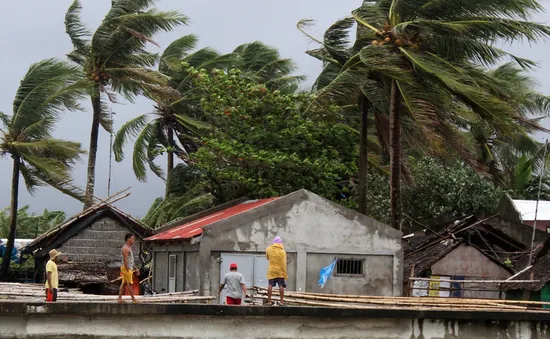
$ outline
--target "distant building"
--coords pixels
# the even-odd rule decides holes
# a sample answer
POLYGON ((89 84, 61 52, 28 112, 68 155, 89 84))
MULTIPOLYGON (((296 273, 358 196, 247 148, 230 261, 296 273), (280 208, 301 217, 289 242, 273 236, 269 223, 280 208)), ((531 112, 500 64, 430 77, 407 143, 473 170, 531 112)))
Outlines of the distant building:
POLYGON ((287 254, 289 280, 287 288, 291 291, 297 291, 392 296, 400 296, 402 292, 402 272, 403 266, 402 233, 359 213, 332 202, 306 190, 301 190, 289 195, 270 199, 255 200, 241 199, 172 223, 158 230, 156 234, 146 239, 153 252, 153 288, 157 291, 163 290, 170 292, 198 289, 204 295, 215 295, 224 274, 228 271, 230 263, 236 262, 248 286, 267 286, 267 261, 265 257, 265 250, 276 236, 282 237, 287 254), (322 290, 318 284, 320 270, 336 259, 340 261, 327 284, 322 290))
POLYGON ((515 209, 520 215, 523 223, 532 227, 535 222, 535 213, 536 215, 536 228, 545 232, 550 233, 550 201, 539 201, 538 206, 538 213, 537 210, 537 200, 512 200, 515 209))
MULTIPOLYGON (((519 240, 526 240, 530 243, 532 231, 529 227, 519 224, 497 215, 490 215, 482 213, 458 219, 453 218, 439 225, 431 225, 430 230, 415 233, 404 237, 408 244, 404 258, 405 267, 404 272, 404 285, 405 291, 417 296, 434 296, 496 299, 502 296, 498 285, 482 283, 462 283, 458 282, 450 283, 432 283, 416 281, 414 287, 409 277, 445 280, 505 280, 526 267, 523 259, 530 246, 519 240)), ((537 231, 537 239, 544 239, 545 233, 537 231)))
POLYGON ((100 204, 70 218, 62 224, 43 234, 30 243, 26 248, 26 252, 34 254, 37 277, 38 282, 44 280, 43 270, 48 259, 48 252, 55 248, 62 252, 68 259, 68 263, 59 263, 59 281, 67 284, 85 286, 106 284, 118 277, 120 267, 122 263, 121 250, 124 243, 124 234, 131 233, 135 235, 136 241, 133 251, 136 265, 140 267, 142 260, 140 255, 144 237, 152 235, 152 230, 133 217, 108 204, 100 204))

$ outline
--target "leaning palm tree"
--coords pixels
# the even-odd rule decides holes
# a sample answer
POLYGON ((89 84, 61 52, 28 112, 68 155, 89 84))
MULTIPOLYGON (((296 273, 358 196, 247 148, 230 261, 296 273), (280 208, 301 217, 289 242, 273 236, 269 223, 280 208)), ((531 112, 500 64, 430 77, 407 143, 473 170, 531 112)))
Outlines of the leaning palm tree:
POLYGON ((165 200, 170 192, 169 187, 174 166, 174 155, 182 156, 197 150, 197 146, 192 137, 201 135, 201 131, 209 130, 207 124, 201 120, 201 116, 199 104, 201 98, 193 92, 190 75, 186 73, 185 64, 198 68, 211 69, 218 67, 224 67, 233 58, 219 54, 210 48, 206 48, 190 53, 196 46, 198 39, 193 35, 188 35, 178 39, 169 45, 160 58, 158 72, 170 80, 164 91, 151 91, 145 90, 145 94, 154 102, 155 112, 141 115, 125 123, 117 133, 113 146, 116 161, 122 161, 124 157, 123 149, 129 137, 135 139, 133 150, 133 168, 135 176, 142 181, 146 180, 146 169, 147 165, 153 173, 162 178, 164 177, 162 169, 153 161, 158 154, 166 152, 167 156, 166 187, 165 200))
POLYGON ((295 63, 290 59, 281 58, 279 51, 275 48, 264 44, 261 42, 258 41, 237 46, 231 54, 234 58, 228 69, 240 69, 242 75, 256 83, 265 85, 268 89, 275 90, 279 90, 285 93, 292 93, 296 91, 301 81, 305 80, 304 76, 293 74, 296 69, 295 63))
POLYGON ((371 40, 370 44, 351 57, 331 86, 341 93, 348 88, 360 88, 375 107, 387 108, 389 118, 390 164, 391 226, 398 228, 400 223, 400 201, 402 141, 403 122, 408 120, 415 125, 418 140, 430 145, 430 151, 440 153, 450 148, 467 154, 471 149, 454 125, 454 120, 469 114, 489 123, 499 132, 505 133, 525 121, 511 102, 511 88, 495 86, 494 78, 482 66, 493 65, 505 57, 510 57, 522 67, 530 67, 535 63, 514 56, 496 47, 495 42, 504 39, 513 41, 524 38, 531 41, 550 36, 550 28, 528 21, 528 15, 541 11, 542 7, 534 0, 500 0, 488 2, 470 1, 463 2, 422 0, 413 1, 381 0, 374 2, 366 2, 351 15, 364 30, 360 38, 371 40), (385 96, 389 97, 388 101, 379 99, 385 96))
POLYGON ((85 94, 87 89, 80 81, 80 72, 79 68, 68 65, 64 62, 53 59, 47 59, 31 66, 22 81, 17 91, 13 105, 13 112, 11 116, 1 113, 0 116, 3 126, 0 130, 0 156, 11 156, 13 164, 10 211, 11 215, 8 239, 5 254, 2 262, 0 279, 7 280, 11 254, 14 244, 17 221, 19 182, 20 175, 22 175, 28 190, 32 193, 38 186, 47 185, 55 188, 62 192, 83 201, 83 196, 71 183, 70 170, 83 152, 79 143, 51 138, 55 122, 64 109, 73 110, 81 108, 78 102, 85 94))
POLYGON ((81 66, 87 79, 93 86, 91 97, 93 111, 87 172, 86 192, 84 208, 90 207, 93 203, 95 180, 95 171, 99 130, 100 125, 110 132, 112 127, 106 111, 106 104, 103 100, 104 95, 113 102, 115 98, 114 93, 121 93, 128 101, 145 90, 154 91, 160 88, 156 85, 166 82, 162 77, 148 69, 156 64, 158 55, 148 52, 145 48, 147 42, 152 42, 151 37, 160 31, 169 31, 179 25, 186 23, 187 18, 175 11, 161 12, 153 8, 157 0, 113 0, 111 8, 100 25, 93 34, 85 28, 80 18, 81 5, 79 0, 75 0, 67 12, 65 23, 67 32, 75 48, 68 56, 70 60, 81 66))
POLYGON ((135 139, 133 150, 133 170, 139 180, 146 180, 146 167, 160 177, 164 177, 162 169, 152 161, 161 153, 167 153, 167 162, 165 199, 168 199, 170 182, 175 164, 174 155, 184 158, 199 148, 195 138, 210 131, 200 107, 200 96, 196 94, 191 81, 192 75, 187 72, 188 65, 200 69, 212 70, 216 68, 225 71, 235 68, 242 70, 242 76, 250 79, 255 82, 264 84, 271 89, 291 92, 295 91, 303 77, 291 74, 296 67, 290 59, 281 59, 279 53, 275 48, 256 42, 239 46, 231 54, 221 55, 208 47, 191 53, 197 43, 197 39, 193 34, 178 39, 168 46, 160 58, 158 72, 169 79, 168 89, 163 92, 143 91, 155 104, 155 112, 138 116, 124 124, 117 133, 113 147, 116 160, 121 162, 124 157, 123 148, 128 138, 135 139), (172 95, 165 95, 168 91, 172 95))

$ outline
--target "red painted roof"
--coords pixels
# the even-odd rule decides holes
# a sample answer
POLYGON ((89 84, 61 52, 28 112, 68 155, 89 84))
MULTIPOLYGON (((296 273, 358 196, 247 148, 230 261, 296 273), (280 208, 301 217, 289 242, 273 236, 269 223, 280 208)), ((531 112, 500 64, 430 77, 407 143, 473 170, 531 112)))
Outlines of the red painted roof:
POLYGON ((268 198, 270 199, 250 200, 218 212, 214 213, 182 225, 176 226, 170 229, 145 239, 148 241, 173 240, 180 239, 188 239, 199 235, 203 233, 202 228, 217 222, 231 217, 266 204, 279 198, 268 198))

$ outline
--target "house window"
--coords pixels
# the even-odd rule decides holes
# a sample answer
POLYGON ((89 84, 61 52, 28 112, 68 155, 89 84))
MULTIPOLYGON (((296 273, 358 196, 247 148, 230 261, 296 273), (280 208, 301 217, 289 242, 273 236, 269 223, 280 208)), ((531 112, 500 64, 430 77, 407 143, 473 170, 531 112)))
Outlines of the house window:
POLYGON ((338 259, 336 266, 336 275, 344 275, 361 276, 365 273, 363 271, 364 264, 364 260, 348 259, 338 259))
POLYGON ((550 233, 550 227, 547 226, 546 229, 547 233, 550 233))

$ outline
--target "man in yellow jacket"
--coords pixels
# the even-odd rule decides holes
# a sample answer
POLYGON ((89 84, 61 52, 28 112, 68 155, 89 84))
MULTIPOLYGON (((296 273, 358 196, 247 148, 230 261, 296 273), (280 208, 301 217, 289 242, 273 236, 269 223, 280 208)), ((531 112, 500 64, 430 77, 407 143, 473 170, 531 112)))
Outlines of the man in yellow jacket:
POLYGON ((281 237, 277 236, 274 240, 272 245, 267 248, 266 253, 266 257, 269 262, 267 277, 269 282, 268 289, 268 296, 267 305, 273 305, 271 300, 273 287, 278 285, 280 297, 280 305, 284 305, 284 289, 286 286, 286 280, 288 279, 287 272, 287 264, 286 253, 283 246, 281 237))

